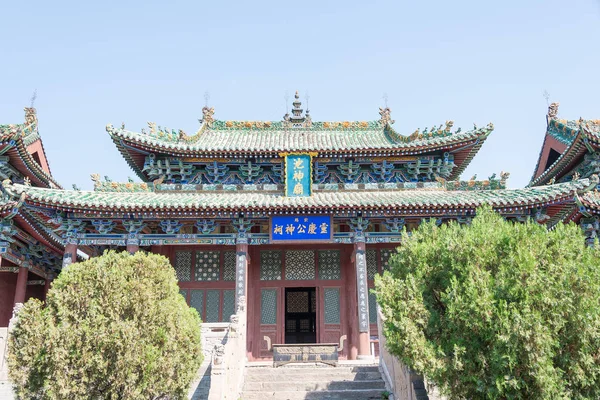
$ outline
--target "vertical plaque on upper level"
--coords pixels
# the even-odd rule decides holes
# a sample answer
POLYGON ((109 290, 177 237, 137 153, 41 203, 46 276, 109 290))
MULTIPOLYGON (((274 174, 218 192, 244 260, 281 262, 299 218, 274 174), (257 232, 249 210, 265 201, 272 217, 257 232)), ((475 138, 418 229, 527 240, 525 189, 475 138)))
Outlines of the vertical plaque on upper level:
POLYGON ((303 197, 312 195, 312 157, 316 155, 316 153, 283 153, 280 155, 285 157, 285 184, 286 196, 291 197, 303 197))

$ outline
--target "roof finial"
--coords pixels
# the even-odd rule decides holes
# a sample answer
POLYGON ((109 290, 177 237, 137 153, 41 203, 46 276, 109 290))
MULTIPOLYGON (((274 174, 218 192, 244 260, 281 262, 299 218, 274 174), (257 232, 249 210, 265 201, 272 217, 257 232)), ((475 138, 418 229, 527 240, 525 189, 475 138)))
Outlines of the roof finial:
POLYGON ((550 104, 549 102, 550 96, 550 95, 548 91, 546 90, 543 91, 543 96, 546 100, 547 105, 549 108, 550 104))
POLYGON ((387 108, 388 108, 388 94, 384 92, 382 97, 384 101, 384 107, 387 108))
POLYGON ((306 107, 306 113, 308 116, 309 112, 309 99, 310 97, 308 92, 307 90, 305 95, 306 107))
POLYGON ((286 109, 286 115, 290 114, 289 113, 289 103, 288 105, 289 99, 289 92, 286 90, 284 94, 284 98, 286 109))
POLYGON ((209 91, 205 91, 204 95, 205 103, 205 107, 208 107, 209 102, 210 98, 210 94, 209 91))
POLYGON ((30 107, 30 108, 34 108, 34 104, 36 99, 37 99, 37 89, 35 89, 31 98, 30 107))

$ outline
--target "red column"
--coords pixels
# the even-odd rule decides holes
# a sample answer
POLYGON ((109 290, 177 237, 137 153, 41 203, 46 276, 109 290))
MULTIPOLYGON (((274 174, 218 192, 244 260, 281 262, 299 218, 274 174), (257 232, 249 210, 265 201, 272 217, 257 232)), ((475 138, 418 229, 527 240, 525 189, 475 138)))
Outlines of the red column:
POLYGON ((356 240, 354 244, 354 262, 357 284, 357 299, 358 307, 357 311, 358 317, 358 359, 368 359, 372 357, 370 350, 370 333, 368 295, 367 270, 366 265, 365 242, 356 240))
POLYGON ((137 244, 133 244, 128 242, 126 249, 130 254, 135 254, 138 250, 139 252, 139 245, 137 244))
POLYGON ((50 287, 51 282, 51 278, 49 277, 45 279, 44 294, 44 300, 48 299, 47 298, 47 294, 50 287))
POLYGON ((18 303, 24 303, 25 301, 26 292, 28 275, 28 268, 26 267, 20 266, 19 269, 14 298, 13 307, 18 303))
POLYGON ((77 261, 77 253, 78 245, 76 240, 71 240, 66 243, 65 247, 65 251, 63 256, 63 260, 62 267, 63 269, 67 267, 71 264, 77 261))

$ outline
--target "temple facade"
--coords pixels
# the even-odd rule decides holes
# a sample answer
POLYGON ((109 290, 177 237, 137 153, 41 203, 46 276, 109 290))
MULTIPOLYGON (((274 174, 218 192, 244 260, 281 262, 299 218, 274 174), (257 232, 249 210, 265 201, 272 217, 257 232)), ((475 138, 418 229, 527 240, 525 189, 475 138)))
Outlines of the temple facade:
POLYGON ((507 219, 521 222, 531 219, 548 226, 570 221, 581 222, 591 242, 596 236, 600 198, 596 195, 600 125, 593 121, 570 122, 557 119, 557 105, 551 106, 542 151, 530 185, 522 189, 506 189, 507 172, 481 180, 460 180, 460 176, 492 131, 492 124, 469 130, 454 129, 452 121, 403 136, 393 128, 389 107, 379 109, 379 119, 369 121, 316 122, 302 105, 297 94, 291 112, 278 121, 225 121, 214 119, 214 109, 204 106, 200 129, 192 135, 152 124, 138 132, 108 125, 107 132, 140 181, 114 182, 94 174, 94 191, 64 190, 52 179, 43 152, 33 109, 26 109, 26 124, 2 126, 2 221, 2 243, 0 325, 5 326, 15 305, 31 296, 42 297, 52 279, 79 256, 96 256, 108 248, 159 253, 169 258, 177 274, 182 295, 206 323, 228 321, 239 302, 247 303, 247 354, 249 360, 270 359, 270 344, 293 343, 344 343, 342 357, 356 359, 371 357, 376 349, 376 302, 371 292, 375 275, 387 269, 389 257, 407 234, 427 220, 469 224, 479 206, 489 204, 507 219))

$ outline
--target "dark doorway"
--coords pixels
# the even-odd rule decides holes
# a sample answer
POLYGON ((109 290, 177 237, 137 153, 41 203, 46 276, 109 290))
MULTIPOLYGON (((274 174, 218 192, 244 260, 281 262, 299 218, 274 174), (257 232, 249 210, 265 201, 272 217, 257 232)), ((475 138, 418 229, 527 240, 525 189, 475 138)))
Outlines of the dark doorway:
POLYGON ((314 287, 310 288, 285 288, 285 344, 306 343, 316 343, 316 292, 314 287))

